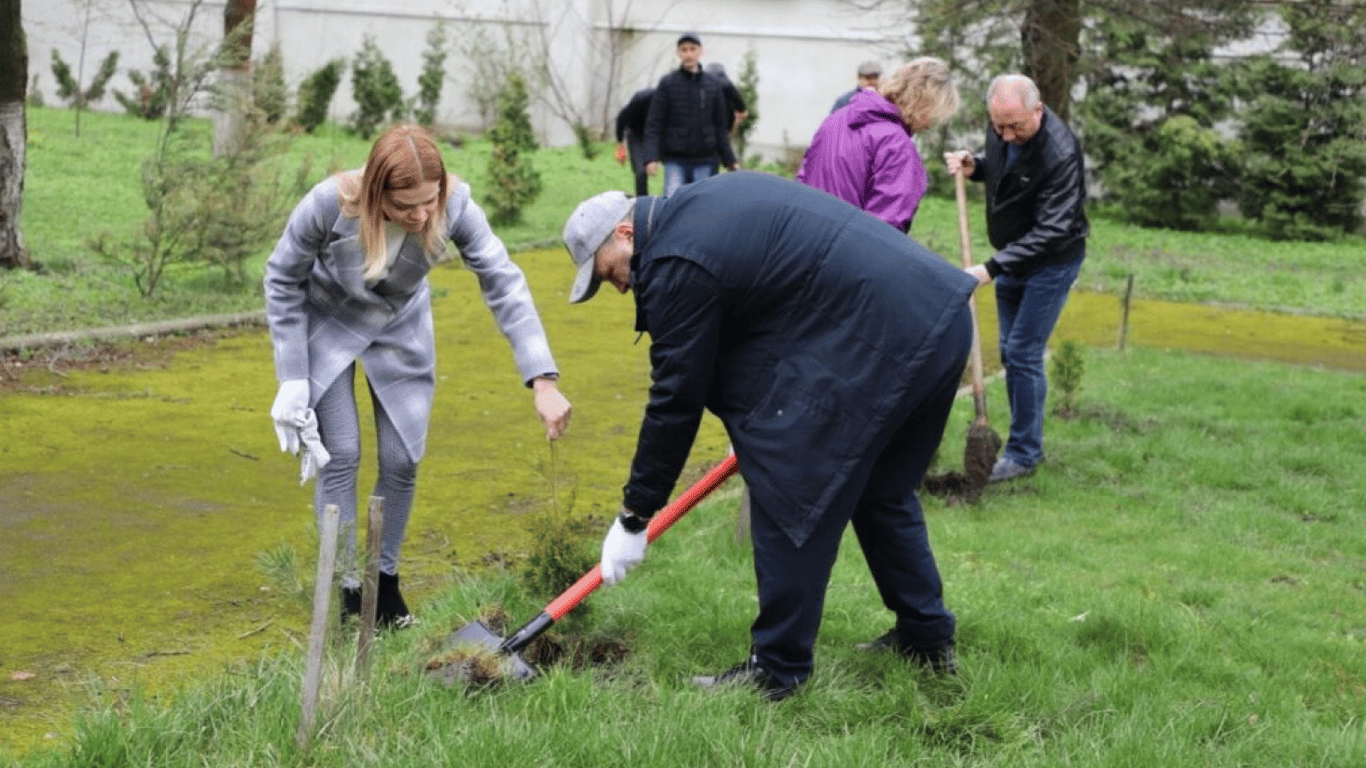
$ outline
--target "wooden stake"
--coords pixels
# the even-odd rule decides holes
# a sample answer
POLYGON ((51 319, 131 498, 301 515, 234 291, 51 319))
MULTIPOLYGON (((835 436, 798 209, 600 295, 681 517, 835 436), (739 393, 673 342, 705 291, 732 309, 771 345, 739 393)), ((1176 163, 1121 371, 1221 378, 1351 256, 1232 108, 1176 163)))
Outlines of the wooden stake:
POLYGON ((330 599, 332 591, 337 549, 339 511, 336 505, 328 504, 324 509, 320 523, 319 553, 315 581, 314 608, 303 684, 301 717, 295 736, 296 742, 300 747, 308 743, 316 713, 330 612, 330 599))
POLYGON ((1133 273, 1129 273, 1127 277, 1126 286, 1122 302, 1122 316, 1119 330, 1118 349, 1123 352, 1126 346, 1128 332, 1130 312, 1134 279, 1133 273))
POLYGON ((367 519, 366 557, 362 589, 361 619, 358 643, 356 665, 357 672, 363 674, 368 662, 368 656, 375 632, 379 567, 384 517, 382 497, 370 496, 367 519))

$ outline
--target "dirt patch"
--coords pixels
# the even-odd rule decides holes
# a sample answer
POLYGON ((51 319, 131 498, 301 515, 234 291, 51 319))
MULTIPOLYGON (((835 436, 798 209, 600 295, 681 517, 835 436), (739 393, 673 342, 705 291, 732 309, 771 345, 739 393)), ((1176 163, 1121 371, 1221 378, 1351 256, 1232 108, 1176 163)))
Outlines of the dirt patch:
POLYGON ((119 369, 164 369, 169 367, 177 353, 211 345, 222 339, 260 331, 236 327, 198 330, 115 341, 99 340, 34 348, 0 350, 0 393, 61 394, 70 391, 63 382, 71 373, 87 371, 108 372, 119 369))

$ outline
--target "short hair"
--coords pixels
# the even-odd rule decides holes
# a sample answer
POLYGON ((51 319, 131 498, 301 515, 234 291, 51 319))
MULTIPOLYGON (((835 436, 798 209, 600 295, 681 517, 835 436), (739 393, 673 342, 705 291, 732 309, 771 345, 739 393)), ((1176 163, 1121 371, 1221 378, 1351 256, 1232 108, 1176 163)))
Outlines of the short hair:
POLYGON ((360 219, 360 240, 365 257, 365 277, 374 277, 383 270, 386 260, 386 249, 382 203, 387 191, 411 189, 428 182, 438 182, 438 206, 434 215, 428 219, 423 232, 425 251, 433 257, 445 254, 445 212, 450 186, 450 181, 437 143, 429 132, 416 124, 400 124, 391 128, 374 141, 365 166, 356 180, 354 173, 343 174, 338 187, 344 214, 360 219))
POLYGON ((888 78, 882 78, 877 91, 898 107, 903 122, 909 126, 915 117, 924 117, 932 127, 949 119, 959 108, 960 98, 947 63, 941 59, 926 56, 914 59, 897 67, 888 78))
POLYGON ((1022 74, 1014 73, 997 75, 990 83, 987 92, 987 103, 995 96, 1002 92, 1008 92, 1018 96, 1024 109, 1033 109, 1041 103, 1041 95, 1037 85, 1032 79, 1022 74))

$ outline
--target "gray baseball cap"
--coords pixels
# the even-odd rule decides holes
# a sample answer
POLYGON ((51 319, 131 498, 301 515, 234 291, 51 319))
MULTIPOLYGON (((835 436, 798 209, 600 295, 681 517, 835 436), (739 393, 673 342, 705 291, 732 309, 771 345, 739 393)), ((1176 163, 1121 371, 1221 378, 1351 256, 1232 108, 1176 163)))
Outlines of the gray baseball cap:
POLYGON ((618 222, 622 221, 635 202, 620 191, 608 191, 597 195, 579 204, 566 222, 563 232, 563 239, 577 270, 569 299, 569 303, 581 303, 593 297, 601 282, 594 274, 594 254, 607 240, 618 222))
POLYGON ((871 77, 880 76, 881 72, 881 67, 878 62, 869 60, 861 63, 858 67, 857 74, 864 77, 871 77))

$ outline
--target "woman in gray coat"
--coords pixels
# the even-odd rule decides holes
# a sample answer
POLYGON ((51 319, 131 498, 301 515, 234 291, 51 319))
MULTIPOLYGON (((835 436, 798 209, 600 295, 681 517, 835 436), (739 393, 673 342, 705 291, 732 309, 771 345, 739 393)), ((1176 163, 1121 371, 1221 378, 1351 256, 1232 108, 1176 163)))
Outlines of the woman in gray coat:
POLYGON ((318 184, 296 207, 265 268, 265 297, 279 388, 271 413, 282 451, 296 452, 305 444, 304 481, 316 471, 315 506, 318 513, 334 503, 350 539, 342 583, 342 614, 359 615, 361 599, 355 554, 356 486, 360 460, 359 418, 354 389, 356 362, 362 363, 374 408, 379 474, 373 495, 385 499, 377 614, 381 626, 406 626, 414 621, 399 590, 398 562, 413 499, 418 464, 423 455, 434 390, 435 352, 428 272, 452 240, 466 266, 476 274, 484 300, 509 343, 524 383, 534 391, 534 406, 552 441, 564 433, 572 408, 557 388, 558 371, 523 272, 511 259, 464 182, 447 173, 435 140, 419 126, 400 124, 376 139, 364 168, 338 174, 318 184))

